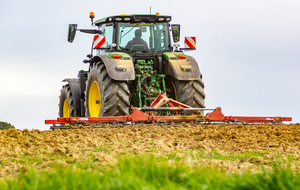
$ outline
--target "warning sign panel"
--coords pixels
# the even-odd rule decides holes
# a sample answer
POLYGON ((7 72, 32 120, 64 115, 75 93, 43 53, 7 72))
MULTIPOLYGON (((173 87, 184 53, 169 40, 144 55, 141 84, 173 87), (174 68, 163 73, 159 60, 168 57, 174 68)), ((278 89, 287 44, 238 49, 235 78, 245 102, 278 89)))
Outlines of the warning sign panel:
POLYGON ((95 37, 94 35, 94 48, 97 49, 101 48, 105 48, 105 36, 100 36, 96 35, 95 37))
POLYGON ((185 42, 184 42, 185 44, 185 48, 195 49, 196 47, 196 37, 185 37, 185 42))

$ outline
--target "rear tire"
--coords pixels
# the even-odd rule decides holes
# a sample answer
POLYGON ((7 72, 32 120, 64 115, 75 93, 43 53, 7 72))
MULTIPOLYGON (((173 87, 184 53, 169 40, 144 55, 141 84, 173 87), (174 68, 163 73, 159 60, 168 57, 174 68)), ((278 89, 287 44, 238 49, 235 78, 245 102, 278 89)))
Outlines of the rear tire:
POLYGON ((88 74, 88 78, 86 83, 85 100, 85 104, 86 116, 90 117, 111 116, 116 116, 129 115, 130 102, 129 100, 130 92, 128 87, 128 83, 124 81, 117 81, 110 78, 104 65, 101 61, 97 63, 91 63, 90 70, 88 74))
POLYGON ((59 117, 74 117, 75 115, 75 107, 73 95, 71 92, 71 88, 70 88, 69 84, 65 85, 64 85, 61 90, 61 94, 59 98, 59 117))
MULTIPOLYGON (((195 108, 205 108, 204 99, 205 99, 204 88, 204 84, 200 78, 196 79, 197 80, 186 81, 182 81, 178 80, 173 77, 168 77, 166 81, 167 88, 169 93, 168 94, 169 97, 175 100, 195 108)), ((188 113, 183 113, 186 114, 190 114, 193 112, 186 112, 188 113)))

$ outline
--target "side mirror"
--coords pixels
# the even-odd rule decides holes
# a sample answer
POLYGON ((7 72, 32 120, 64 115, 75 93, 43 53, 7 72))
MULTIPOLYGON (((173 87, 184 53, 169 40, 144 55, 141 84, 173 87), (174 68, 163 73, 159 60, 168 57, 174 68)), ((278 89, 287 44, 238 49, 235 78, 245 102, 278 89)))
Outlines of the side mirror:
POLYGON ((69 24, 68 38, 68 42, 72 43, 75 37, 76 32, 77 28, 77 24, 69 24))
POLYGON ((173 39, 174 43, 181 41, 180 40, 180 25, 178 24, 175 24, 171 25, 173 39))

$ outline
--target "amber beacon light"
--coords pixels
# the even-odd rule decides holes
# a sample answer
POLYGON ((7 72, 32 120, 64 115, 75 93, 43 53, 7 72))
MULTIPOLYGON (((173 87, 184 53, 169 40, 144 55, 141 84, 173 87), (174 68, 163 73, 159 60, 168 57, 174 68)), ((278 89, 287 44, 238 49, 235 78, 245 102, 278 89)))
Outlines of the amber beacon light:
POLYGON ((94 12, 90 12, 89 16, 91 19, 95 18, 95 16, 94 12))

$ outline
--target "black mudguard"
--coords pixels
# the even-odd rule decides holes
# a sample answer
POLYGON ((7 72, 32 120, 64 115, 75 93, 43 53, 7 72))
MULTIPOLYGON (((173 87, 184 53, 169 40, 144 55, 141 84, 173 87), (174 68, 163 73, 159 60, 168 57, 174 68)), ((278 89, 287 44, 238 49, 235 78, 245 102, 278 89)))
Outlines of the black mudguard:
POLYGON ((79 79, 77 78, 67 78, 69 79, 65 79, 61 82, 67 82, 69 84, 72 94, 74 100, 73 104, 74 102, 75 110, 75 116, 81 116, 81 112, 80 95, 80 88, 79 79))
POLYGON ((175 79, 180 80, 195 80, 199 78, 201 74, 199 68, 199 67, 195 59, 191 56, 188 56, 187 54, 187 59, 178 59, 171 57, 169 59, 165 59, 164 63, 165 67, 165 74, 173 76, 175 79))
POLYGON ((93 57, 91 61, 91 63, 102 61, 104 64, 107 70, 109 77, 115 80, 122 81, 130 81, 135 80, 135 74, 134 65, 129 55, 127 56, 123 59, 113 59, 104 54, 102 55, 98 55, 93 57))

